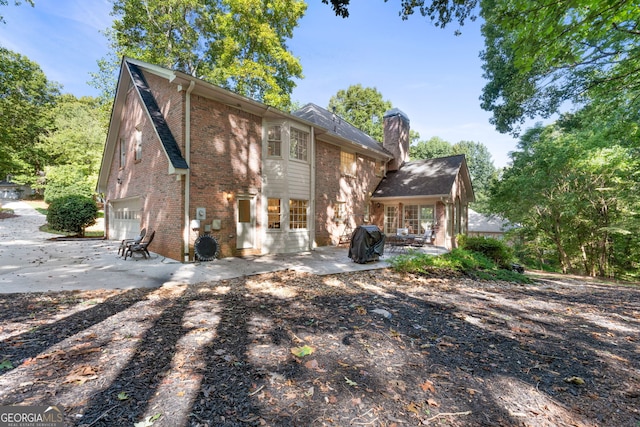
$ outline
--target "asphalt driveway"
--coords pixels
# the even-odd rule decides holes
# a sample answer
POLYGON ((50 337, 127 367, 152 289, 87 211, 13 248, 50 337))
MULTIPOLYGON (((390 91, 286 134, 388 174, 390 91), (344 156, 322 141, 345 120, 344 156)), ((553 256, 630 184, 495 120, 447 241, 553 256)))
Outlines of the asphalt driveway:
MULTIPOLYGON (((364 264, 353 263, 347 256, 348 249, 343 247, 321 247, 314 251, 291 255, 271 255, 241 258, 225 258, 208 262, 185 264, 151 253, 151 259, 137 258, 125 260, 117 255, 119 242, 106 240, 70 241, 51 240, 55 235, 39 231, 39 227, 45 223, 45 217, 26 203, 4 200, 3 207, 13 209, 17 217, 0 220, 0 293, 35 292, 99 289, 126 289, 144 287, 156 287, 175 284, 190 284, 245 276, 290 269, 322 275, 351 271, 371 270, 389 267, 385 260, 364 264)), ((433 248, 434 253, 441 252, 440 248, 433 248)))

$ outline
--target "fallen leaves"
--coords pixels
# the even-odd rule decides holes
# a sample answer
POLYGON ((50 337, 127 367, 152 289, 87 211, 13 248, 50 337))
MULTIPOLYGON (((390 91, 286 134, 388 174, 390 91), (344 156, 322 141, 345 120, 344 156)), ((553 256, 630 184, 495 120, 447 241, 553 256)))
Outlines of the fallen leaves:
POLYGON ((63 383, 68 384, 83 385, 87 381, 92 380, 98 378, 96 370, 95 371, 93 367, 86 365, 80 366, 70 372, 66 377, 63 383))

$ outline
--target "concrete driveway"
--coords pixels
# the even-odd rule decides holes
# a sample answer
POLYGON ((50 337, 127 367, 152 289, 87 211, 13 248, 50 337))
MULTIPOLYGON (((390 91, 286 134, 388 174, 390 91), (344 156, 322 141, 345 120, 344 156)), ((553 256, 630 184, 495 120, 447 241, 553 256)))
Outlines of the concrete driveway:
MULTIPOLYGON (((144 287, 159 287, 163 285, 183 283, 192 284, 290 269, 321 275, 352 271, 386 268, 389 264, 384 260, 363 264, 354 263, 348 257, 348 248, 322 247, 314 251, 290 255, 270 255, 242 258, 225 258, 209 262, 183 264, 152 253, 150 260, 139 257, 125 260, 117 255, 119 242, 102 240, 72 241, 49 240, 56 235, 40 232, 39 227, 45 223, 45 217, 25 203, 5 200, 2 207, 13 209, 18 217, 0 220, 0 293, 62 291, 60 290, 121 289, 144 287)), ((442 249, 434 248, 432 253, 443 253, 442 249)))

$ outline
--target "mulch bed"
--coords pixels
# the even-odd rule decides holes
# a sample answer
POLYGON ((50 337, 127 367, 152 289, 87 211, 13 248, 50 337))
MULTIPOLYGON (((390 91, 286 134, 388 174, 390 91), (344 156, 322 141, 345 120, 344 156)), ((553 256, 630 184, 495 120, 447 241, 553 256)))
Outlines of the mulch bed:
POLYGON ((527 285, 476 281, 462 277, 420 277, 381 270, 325 276, 284 272, 195 285, 132 290, 0 295, 0 405, 61 405, 68 425, 79 426, 444 426, 640 426, 640 288, 565 277, 548 277, 527 285))

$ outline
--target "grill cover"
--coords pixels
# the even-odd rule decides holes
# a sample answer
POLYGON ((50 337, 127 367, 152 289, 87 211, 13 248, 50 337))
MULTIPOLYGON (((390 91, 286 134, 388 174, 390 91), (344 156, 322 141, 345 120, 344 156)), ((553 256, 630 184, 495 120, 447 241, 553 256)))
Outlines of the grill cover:
POLYGON ((350 247, 348 255, 354 262, 363 264, 364 263, 372 261, 377 261, 384 253, 385 236, 376 225, 361 225, 355 229, 351 237, 350 247))
POLYGON ((196 241, 194 246, 194 250, 197 260, 206 261, 210 261, 214 259, 218 256, 219 252, 219 244, 215 238, 209 235, 201 235, 196 241))

